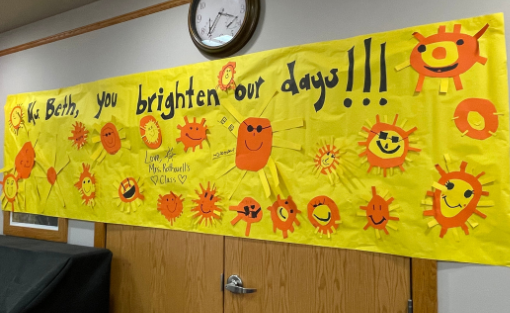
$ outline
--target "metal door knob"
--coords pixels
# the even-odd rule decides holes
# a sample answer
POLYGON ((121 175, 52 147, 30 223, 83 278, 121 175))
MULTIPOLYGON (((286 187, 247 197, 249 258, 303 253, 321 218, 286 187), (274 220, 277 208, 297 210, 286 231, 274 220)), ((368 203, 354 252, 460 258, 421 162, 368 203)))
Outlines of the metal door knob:
POLYGON ((243 284, 241 279, 239 276, 235 275, 231 275, 228 279, 224 289, 226 289, 233 293, 240 294, 242 294, 253 293, 257 291, 257 289, 249 288, 243 288, 243 284))

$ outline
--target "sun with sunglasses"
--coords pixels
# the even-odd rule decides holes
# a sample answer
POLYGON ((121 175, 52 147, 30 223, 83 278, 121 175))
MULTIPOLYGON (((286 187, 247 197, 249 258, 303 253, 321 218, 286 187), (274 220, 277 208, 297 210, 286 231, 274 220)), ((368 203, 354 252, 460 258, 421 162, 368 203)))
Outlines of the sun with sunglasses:
POLYGON ((370 128, 363 126, 362 129, 366 133, 359 133, 366 138, 366 141, 358 142, 359 146, 364 146, 364 151, 358 155, 361 157, 365 157, 369 164, 369 168, 367 172, 369 172, 375 167, 382 169, 384 177, 386 177, 388 168, 393 175, 393 168, 398 167, 403 173, 404 169, 403 165, 406 160, 409 151, 419 152, 421 149, 413 147, 409 144, 413 141, 408 137, 418 129, 414 127, 407 131, 403 129, 407 120, 403 121, 400 126, 396 125, 398 117, 397 113, 392 124, 387 123, 387 116, 384 116, 384 122, 381 122, 379 115, 376 115, 376 124, 369 124, 370 128))

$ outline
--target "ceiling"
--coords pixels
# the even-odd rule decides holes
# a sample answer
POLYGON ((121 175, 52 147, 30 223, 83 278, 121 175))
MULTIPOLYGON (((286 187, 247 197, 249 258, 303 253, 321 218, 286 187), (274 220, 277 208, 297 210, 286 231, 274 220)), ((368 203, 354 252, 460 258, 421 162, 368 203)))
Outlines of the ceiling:
POLYGON ((98 0, 0 0, 0 33, 4 32, 23 26, 66 11, 77 8, 96 1, 98 0))

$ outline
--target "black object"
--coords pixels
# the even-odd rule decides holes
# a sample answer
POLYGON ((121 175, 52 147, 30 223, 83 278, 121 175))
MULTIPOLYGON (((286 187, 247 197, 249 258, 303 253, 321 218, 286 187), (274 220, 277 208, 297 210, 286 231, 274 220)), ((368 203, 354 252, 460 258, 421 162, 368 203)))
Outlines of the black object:
POLYGON ((57 313, 62 312, 71 313, 89 312, 100 313, 109 311, 110 265, 111 267, 112 254, 109 250, 92 248, 23 238, 4 236, 0 236, 0 313, 37 312, 46 312, 57 313))

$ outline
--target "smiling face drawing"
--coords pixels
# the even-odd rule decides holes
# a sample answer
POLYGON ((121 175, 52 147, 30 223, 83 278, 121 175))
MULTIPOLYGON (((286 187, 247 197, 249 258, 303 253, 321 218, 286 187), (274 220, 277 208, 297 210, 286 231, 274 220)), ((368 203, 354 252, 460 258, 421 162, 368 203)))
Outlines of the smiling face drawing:
POLYGON ((379 236, 378 230, 383 230, 386 234, 390 234, 389 233, 386 227, 390 220, 397 221, 399 220, 399 218, 390 216, 390 204, 395 200, 392 198, 386 199, 379 195, 378 195, 375 187, 372 187, 372 197, 368 205, 359 207, 366 212, 367 223, 364 228, 365 231, 370 227, 376 228, 376 234, 379 236))
POLYGON ((16 177, 12 174, 7 174, 4 176, 3 185, 3 192, 7 200, 11 203, 15 201, 16 196, 18 192, 18 185, 16 177))
POLYGON ((76 147, 78 151, 80 149, 86 144, 89 131, 85 129, 85 128, 84 124, 80 122, 77 122, 73 125, 74 129, 70 131, 72 132, 72 136, 68 137, 68 139, 72 141, 72 145, 76 147))
POLYGON ((236 166, 242 170, 257 171, 263 168, 267 163, 271 153, 273 135, 270 122, 267 118, 255 118, 251 117, 246 119, 240 124, 237 138, 236 161, 236 166))
POLYGON ((15 167, 18 174, 18 178, 25 179, 29 177, 34 166, 35 162, 35 152, 31 143, 32 142, 26 142, 23 146, 18 154, 15 159, 15 167))
POLYGON ((462 89, 462 84, 459 75, 464 73, 470 69, 475 63, 485 64, 487 59, 479 55, 480 50, 478 40, 484 33, 489 25, 485 25, 478 33, 473 36, 461 33, 461 24, 455 24, 453 32, 449 33, 444 25, 439 27, 438 33, 427 37, 425 37, 416 31, 413 35, 420 41, 414 48, 411 53, 410 60, 410 64, 420 75, 416 90, 417 92, 421 91, 424 77, 454 78, 455 87, 458 90, 462 89))
POLYGON ((401 127, 396 125, 398 117, 397 114, 392 124, 381 122, 378 114, 376 117, 376 123, 369 129, 366 127, 361 128, 367 133, 367 140, 364 142, 359 142, 358 145, 366 146, 366 150, 358 155, 361 157, 366 156, 370 166, 368 170, 369 173, 373 167, 381 167, 386 177, 386 170, 390 168, 397 167, 404 171, 403 165, 408 154, 409 150, 418 152, 421 150, 410 146, 409 137, 417 128, 415 127, 407 131, 406 131, 401 127))
POLYGON ((228 62, 222 69, 219 73, 218 78, 218 87, 216 87, 222 89, 221 90, 225 91, 229 89, 235 90, 236 86, 234 79, 235 70, 236 64, 235 62, 228 62))
POLYGON ((459 103, 454 114, 454 121, 456 126, 462 134, 474 139, 480 140, 484 140, 494 135, 499 126, 499 122, 496 108, 492 102, 486 99, 474 98, 468 98, 459 103))
POLYGON ((136 180, 132 177, 128 177, 121 182, 118 189, 118 194, 121 200, 122 201, 128 203, 132 202, 138 199, 144 200, 144 196, 140 193, 140 189, 136 180))
POLYGON ((202 224, 202 221, 205 221, 205 226, 212 225, 215 219, 220 219, 220 216, 222 209, 218 207, 217 202, 221 200, 216 194, 217 190, 213 185, 212 189, 209 181, 206 189, 203 188, 202 184, 200 184, 201 192, 197 190, 195 191, 199 198, 192 201, 196 203, 196 206, 190 211, 194 212, 193 218, 199 218, 196 222, 202 224))
POLYGON ((10 114, 9 121, 9 126, 11 130, 14 134, 18 134, 18 132, 24 122, 23 113, 22 109, 20 105, 16 105, 12 110, 10 114))
POLYGON ((178 196, 172 192, 168 194, 164 195, 159 195, 158 203, 157 208, 160 212, 171 224, 173 227, 173 222, 182 214, 183 210, 183 202, 182 195, 178 196))
MULTIPOLYGON (((441 175, 441 177, 437 183, 433 184, 434 192, 427 192, 428 196, 433 197, 433 209, 428 211, 424 211, 424 216, 433 216, 437 222, 441 227, 440 237, 442 238, 450 228, 461 227, 466 234, 469 234, 466 223, 469 222, 472 215, 476 214, 485 219, 486 215, 477 210, 477 206, 480 202, 481 196, 487 196, 490 194, 482 189, 482 184, 478 179, 486 173, 482 172, 476 176, 466 172, 467 162, 461 162, 460 171, 452 171, 448 173, 442 169, 438 164, 436 168, 441 175)), ((477 222, 470 225, 477 225, 477 222)))
POLYGON ((288 237, 288 231, 294 232, 294 223, 299 226, 301 224, 297 218, 297 214, 301 212, 298 210, 296 205, 291 196, 286 199, 282 199, 279 194, 276 201, 267 209, 271 211, 271 217, 273 224, 273 232, 276 233, 276 229, 280 229, 282 231, 284 239, 288 237))
POLYGON ((188 117, 186 116, 184 117, 185 123, 183 126, 179 125, 176 127, 181 130, 180 137, 175 140, 178 142, 182 142, 184 145, 184 149, 185 153, 191 147, 194 153, 196 147, 199 146, 202 150, 202 143, 207 137, 207 126, 205 126, 206 119, 202 118, 201 123, 197 123, 195 117, 193 118, 193 122, 189 122, 188 117))
POLYGON ((152 149, 156 149, 160 147, 162 143, 162 136, 160 128, 158 123, 156 119, 152 116, 144 116, 140 121, 140 134, 144 142, 148 147, 152 149))
POLYGON ((85 204, 90 206, 94 206, 96 204, 94 203, 96 188, 96 181, 94 175, 90 171, 90 165, 84 163, 82 164, 83 170, 80 176, 79 181, 74 185, 80 192, 82 196, 81 197, 85 204))
POLYGON ((307 215, 310 222, 322 238, 322 234, 327 234, 328 238, 332 232, 333 234, 338 227, 340 222, 340 216, 338 208, 334 201, 330 198, 326 196, 319 196, 314 198, 308 203, 307 208, 307 215))
POLYGON ((113 123, 107 123, 102 127, 101 132, 101 142, 104 148, 109 154, 113 155, 117 153, 121 148, 121 143, 119 135, 117 129, 113 123))

